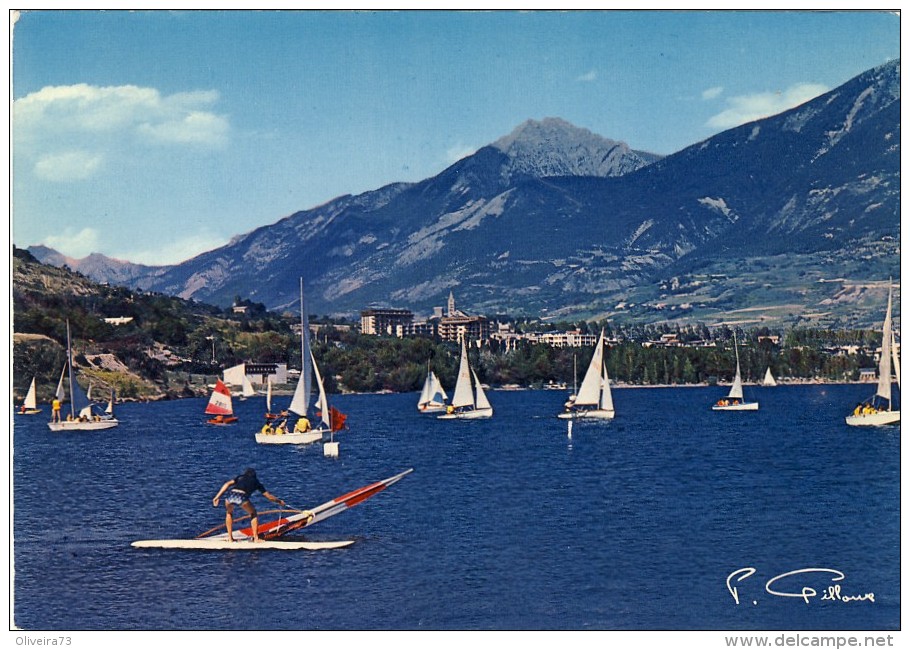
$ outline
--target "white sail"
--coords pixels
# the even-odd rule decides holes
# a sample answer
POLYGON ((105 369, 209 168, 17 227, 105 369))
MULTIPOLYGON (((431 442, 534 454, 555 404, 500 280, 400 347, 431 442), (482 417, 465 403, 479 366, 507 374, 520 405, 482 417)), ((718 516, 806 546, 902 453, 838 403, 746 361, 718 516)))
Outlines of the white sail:
POLYGON ((492 409, 491 405, 487 397, 475 372, 471 370, 474 379, 476 390, 476 409, 492 409))
POLYGON ((426 404, 430 401, 431 392, 432 388, 432 374, 428 373, 422 388, 418 402, 418 406, 426 404))
POLYGON ((106 408, 105 409, 105 413, 109 415, 113 415, 114 397, 114 392, 112 388, 110 396, 110 399, 106 408))
POLYGON ((435 372, 431 372, 432 388, 430 394, 430 399, 441 404, 445 402, 448 398, 448 396, 435 372))
POLYGON ((894 366, 894 371, 897 384, 900 389, 900 363, 897 345, 896 346, 893 330, 892 332, 892 343, 891 347, 892 353, 892 358, 894 366))
POLYGON ((763 380, 763 386, 777 386, 777 383, 771 372, 770 367, 768 367, 765 376, 763 380))
POLYGON ((301 347, 302 369, 289 410, 300 416, 306 417, 307 413, 311 391, 311 377, 312 371, 309 341, 308 320, 305 309, 303 289, 303 279, 300 278, 300 297, 301 347))
POLYGON ((270 413, 271 411, 272 389, 271 375, 267 379, 266 404, 267 408, 267 412, 270 413))
POLYGON ((318 389, 318 397, 316 407, 320 414, 322 422, 329 428, 331 427, 330 411, 320 372, 311 351, 311 355, 312 365, 318 389))
POLYGON ((462 351, 460 364, 454 392, 451 405, 456 408, 469 406, 474 407, 474 397, 472 391, 471 384, 470 371, 465 343, 462 339, 462 351))
POLYGON ((64 378, 65 378, 68 366, 68 363, 65 363, 63 368, 61 374, 55 393, 55 398, 61 402, 64 402, 65 397, 64 378))
POLYGON ((728 395, 728 398, 743 399, 743 393, 738 352, 738 346, 734 333, 734 342, 736 358, 736 370, 734 380, 728 395))
POLYGON ((242 393, 243 397, 251 397, 256 395, 255 391, 251 381, 248 375, 244 374, 242 380, 242 393))
POLYGON ((600 408, 605 411, 614 411, 614 408, 607 369, 605 364, 603 365, 602 390, 600 408))
POLYGON ((892 305, 892 298, 890 284, 886 315, 882 330, 883 334, 882 339, 881 354, 879 364, 879 377, 878 388, 876 394, 884 399, 891 400, 891 384, 892 380, 891 373, 892 354, 891 350, 892 338, 892 321, 891 317, 892 305))
POLYGON ((586 373, 577 394, 574 404, 578 406, 582 405, 587 406, 599 406, 601 398, 601 387, 603 383, 603 350, 604 332, 602 330, 586 373))
POLYGON ((25 398, 24 405, 25 409, 37 409, 36 386, 36 382, 35 378, 33 378, 29 389, 25 398))

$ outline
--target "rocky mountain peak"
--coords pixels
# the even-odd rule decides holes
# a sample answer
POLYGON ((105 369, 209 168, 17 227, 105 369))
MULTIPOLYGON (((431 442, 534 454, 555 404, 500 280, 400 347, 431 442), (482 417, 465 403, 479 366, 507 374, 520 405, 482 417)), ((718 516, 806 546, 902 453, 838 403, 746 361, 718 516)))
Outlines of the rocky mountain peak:
POLYGON ((605 177, 620 176, 647 165, 654 157, 634 151, 624 142, 612 140, 598 135, 587 129, 575 126, 560 118, 546 118, 540 121, 528 119, 509 134, 494 142, 491 146, 506 154, 511 160, 507 174, 511 177, 525 175, 539 178, 558 176, 588 176, 605 177))

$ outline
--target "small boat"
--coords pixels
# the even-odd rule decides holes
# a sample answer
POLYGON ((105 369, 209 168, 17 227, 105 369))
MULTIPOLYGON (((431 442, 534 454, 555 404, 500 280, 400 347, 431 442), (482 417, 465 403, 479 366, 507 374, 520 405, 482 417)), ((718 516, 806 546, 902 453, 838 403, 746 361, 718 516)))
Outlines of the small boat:
POLYGON ((571 396, 565 407, 565 411, 557 415, 560 419, 579 420, 583 419, 602 420, 609 420, 615 418, 615 411, 606 366, 603 362, 604 338, 604 331, 602 330, 596 346, 590 363, 577 394, 571 396))
POLYGON ((66 392, 63 379, 64 375, 68 378, 68 384, 70 399, 70 413, 65 420, 48 422, 48 427, 53 431, 92 430, 101 430, 115 427, 119 425, 119 421, 115 417, 104 418, 92 413, 91 405, 87 398, 86 394, 75 380, 73 371, 71 338, 69 321, 67 319, 67 358, 57 391, 56 398, 62 402, 66 392))
POLYGON ((418 410, 422 413, 435 413, 444 412, 446 408, 445 400, 449 399, 439 380, 433 371, 430 370, 428 361, 428 372, 418 402, 418 410))
POLYGON ((469 364, 465 341, 462 338, 462 349, 460 365, 454 393, 450 404, 446 409, 446 413, 438 416, 437 419, 473 419, 490 418, 493 414, 493 409, 476 374, 469 364), (472 392, 472 376, 474 389, 472 392))
POLYGON ((264 444, 307 444, 320 441, 325 433, 330 435, 344 427, 346 417, 336 409, 329 407, 321 375, 310 345, 308 317, 306 311, 303 288, 303 279, 300 278, 300 306, 302 370, 288 411, 300 416, 293 430, 286 429, 287 418, 273 425, 274 420, 268 420, 261 430, 255 434, 256 442, 264 444), (319 419, 317 426, 312 427, 308 414, 314 376, 316 381, 318 396, 316 404, 316 415, 319 419))
POLYGON ((268 422, 281 419, 286 419, 288 416, 288 411, 284 410, 278 413, 272 413, 272 386, 271 377, 267 378, 266 401, 266 407, 265 420, 268 422))
POLYGON ((727 397, 720 400, 712 406, 712 410, 719 411, 754 411, 758 410, 759 406, 758 402, 748 402, 744 399, 740 368, 740 363, 738 353, 738 345, 734 334, 734 343, 736 358, 736 367, 734 380, 727 397))
POLYGON ((892 362, 897 384, 900 389, 900 366, 891 318, 892 306, 892 288, 889 281, 889 293, 886 314, 882 329, 882 338, 881 353, 879 363, 879 379, 876 393, 864 402, 858 405, 852 414, 846 417, 846 423, 851 426, 878 426, 896 424, 900 423, 900 410, 893 410, 892 393, 892 362))
POLYGON ((771 372, 770 367, 768 367, 763 380, 762 385, 768 387, 773 387, 778 385, 776 380, 773 376, 771 372))
POLYGON ((36 390, 36 379, 33 378, 23 403, 18 411, 19 414, 30 415, 41 413, 41 408, 37 407, 36 390))
POLYGON ((233 413, 232 400, 230 391, 224 382, 219 378, 216 383, 205 411, 206 414, 215 416, 207 421, 208 424, 219 426, 236 423, 238 419, 233 413))

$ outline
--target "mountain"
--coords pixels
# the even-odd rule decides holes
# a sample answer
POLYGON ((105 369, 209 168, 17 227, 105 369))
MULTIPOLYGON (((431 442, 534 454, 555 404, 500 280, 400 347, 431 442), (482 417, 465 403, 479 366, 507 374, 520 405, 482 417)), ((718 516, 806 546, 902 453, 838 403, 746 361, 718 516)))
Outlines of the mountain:
POLYGON ((305 276, 309 303, 315 313, 352 314, 370 305, 404 306, 426 314, 454 290, 460 305, 470 312, 598 316, 646 320, 683 319, 716 322, 810 321, 843 324, 878 319, 867 307, 876 303, 863 288, 899 274, 900 60, 872 69, 822 96, 779 115, 736 127, 662 159, 555 119, 525 122, 510 134, 421 183, 395 184, 356 196, 344 196, 235 238, 230 244, 141 280, 149 289, 225 305, 238 294, 277 309, 294 305, 298 276, 305 276))
POLYGON ((28 247, 28 251, 40 262, 59 267, 67 267, 72 270, 97 281, 115 285, 128 286, 134 288, 147 288, 153 278, 166 272, 171 267, 165 266, 154 266, 138 264, 116 259, 95 252, 84 258, 78 259, 65 256, 53 249, 42 245, 28 247))

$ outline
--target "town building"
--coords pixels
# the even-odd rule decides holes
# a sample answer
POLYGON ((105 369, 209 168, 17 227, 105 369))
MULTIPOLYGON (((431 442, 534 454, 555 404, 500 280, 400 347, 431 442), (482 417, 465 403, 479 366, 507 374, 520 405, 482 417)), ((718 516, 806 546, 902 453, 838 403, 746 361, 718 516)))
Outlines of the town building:
POLYGON ((361 332, 366 335, 396 335, 398 326, 406 328, 412 325, 414 316, 410 310, 404 309, 379 308, 375 309, 368 309, 361 312, 361 332))
POLYGON ((454 295, 450 291, 446 315, 438 319, 438 335, 442 340, 458 342, 465 340, 469 342, 482 342, 490 339, 490 323, 484 316, 472 316, 456 309, 454 295))

